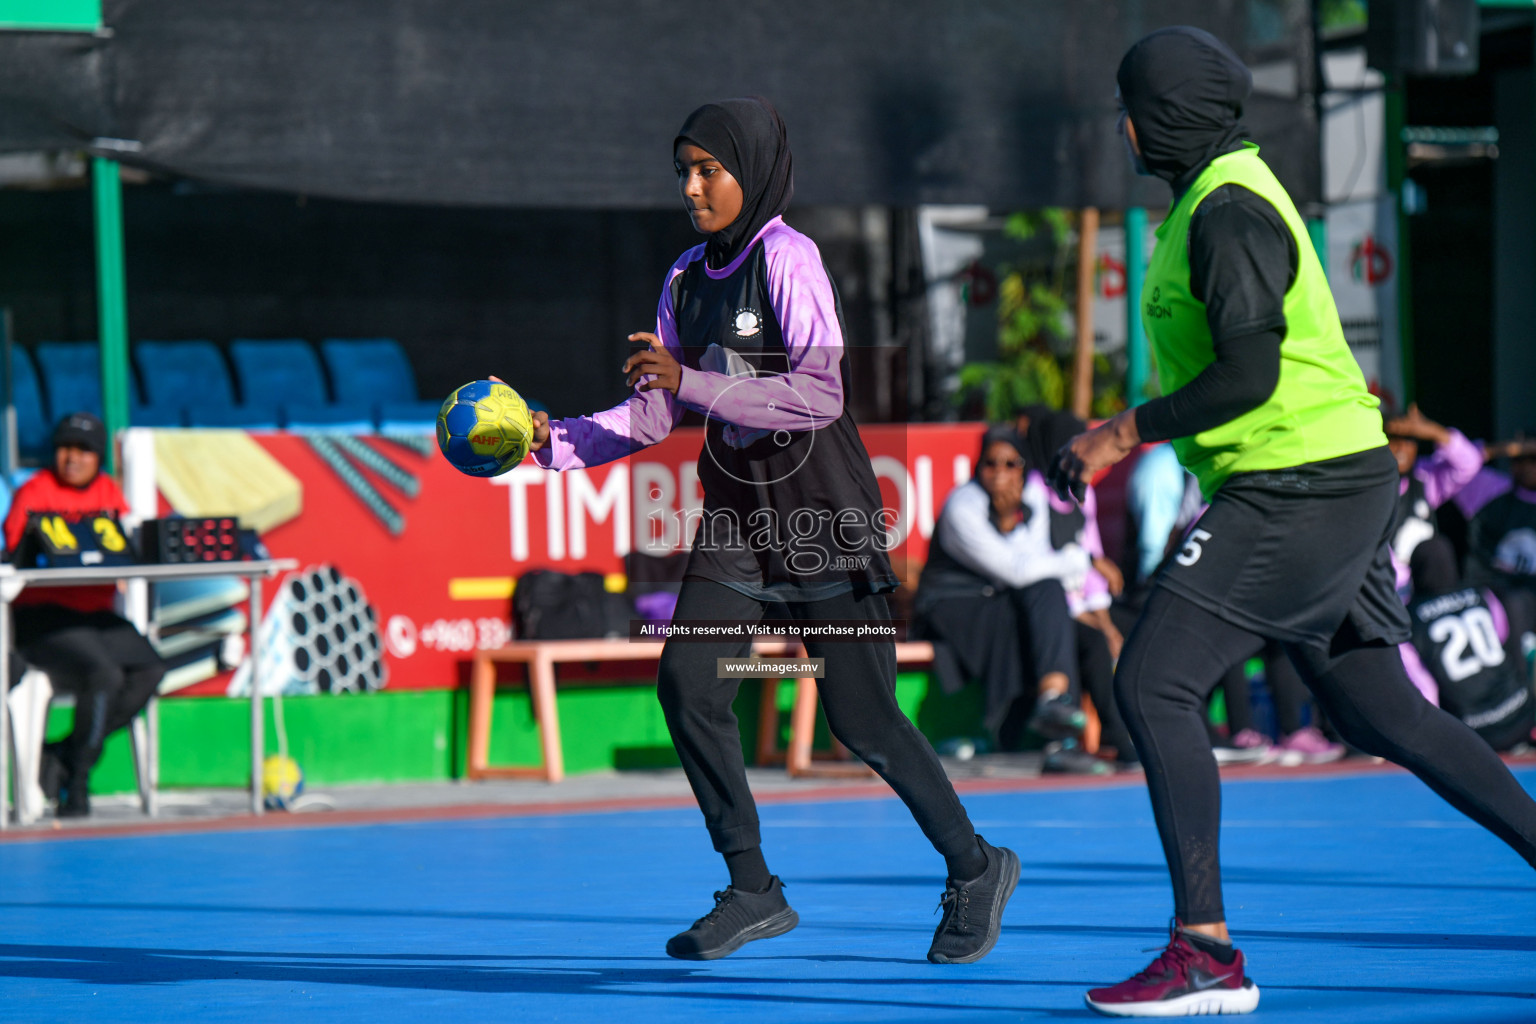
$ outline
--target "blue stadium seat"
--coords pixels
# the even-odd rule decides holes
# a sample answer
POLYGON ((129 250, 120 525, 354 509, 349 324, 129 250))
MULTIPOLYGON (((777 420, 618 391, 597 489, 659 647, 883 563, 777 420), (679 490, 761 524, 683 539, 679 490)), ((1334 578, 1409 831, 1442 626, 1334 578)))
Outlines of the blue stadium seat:
POLYGON ((230 343, 230 356, 235 369, 242 400, 245 404, 275 406, 287 403, 306 405, 322 405, 329 402, 324 374, 314 348, 302 339, 278 339, 268 340, 236 339, 230 343))
POLYGON ((39 342, 34 350, 50 418, 56 421, 71 412, 83 411, 101 415, 102 407, 99 348, 96 342, 39 342))
POLYGON ((0 477, 0 521, 9 513, 12 499, 16 490, 40 470, 33 468, 26 468, 18 467, 13 472, 9 480, 0 477))
POLYGON ((53 422, 44 405, 38 373, 30 353, 22 346, 12 346, 12 394, 16 413, 18 453, 22 458, 31 460, 47 458, 53 422))
POLYGON ((418 432, 431 433, 435 431, 436 419, 442 403, 433 401, 417 401, 413 402, 380 402, 379 407, 379 430, 385 433, 413 433, 418 432))
POLYGON ((209 428, 239 428, 251 430, 278 430, 281 423, 279 406, 274 403, 247 403, 237 405, 216 404, 193 404, 186 407, 187 424, 192 427, 209 428))
POLYGON ((133 357, 139 371, 147 405, 174 406, 234 404, 235 399, 228 366, 218 348, 211 342, 202 340, 188 341, 139 341, 133 347, 133 357))
POLYGON ((177 428, 186 426, 185 408, 178 404, 172 405, 135 405, 130 408, 129 422, 132 427, 164 428, 177 428))
POLYGON ((322 342, 321 350, 330 378, 335 399, 342 403, 359 403, 373 407, 385 402, 415 402, 418 398, 414 373, 403 349, 395 339, 377 338, 373 339, 328 339, 322 342))
POLYGON ((298 432, 344 433, 348 434, 373 433, 375 429, 374 406, 369 404, 339 402, 322 405, 292 404, 283 406, 283 422, 288 431, 298 432))

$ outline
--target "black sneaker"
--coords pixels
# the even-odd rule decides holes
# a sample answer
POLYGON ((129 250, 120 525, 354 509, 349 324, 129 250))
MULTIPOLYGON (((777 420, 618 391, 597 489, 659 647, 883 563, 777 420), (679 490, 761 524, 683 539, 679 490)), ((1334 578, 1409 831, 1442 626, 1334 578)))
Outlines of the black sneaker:
POLYGON ((70 771, 60 751, 60 744, 45 744, 41 755, 39 774, 39 783, 46 799, 57 802, 62 791, 68 788, 70 781, 70 771))
POLYGON ((782 935, 796 927, 799 915, 786 903, 781 880, 775 875, 768 889, 761 893, 738 890, 733 887, 714 893, 715 907, 689 929, 667 940, 666 951, 670 957, 688 960, 710 960, 725 957, 750 941, 782 935))
POLYGON ((1042 765, 1042 774, 1108 775, 1114 774, 1114 768, 1110 763, 1084 751, 1067 740, 1067 744, 1052 744, 1054 750, 1048 747, 1042 765))
POLYGON ((67 790, 63 791, 56 813, 56 818, 78 818, 89 817, 91 813, 88 784, 82 782, 79 786, 72 783, 67 790))
POLYGON ((1080 736, 1085 729, 1087 721, 1085 714, 1066 693, 1051 697, 1043 697, 1038 701, 1027 727, 1046 740, 1062 740, 1080 736))
POLYGON ((994 946, 998 938, 1004 909, 1016 887, 1020 873, 1019 859, 1011 849, 993 847, 978 835, 976 840, 988 859, 987 869, 976 879, 965 882, 950 879, 940 902, 943 917, 936 931, 927 959, 934 963, 970 963, 982 959, 994 946))

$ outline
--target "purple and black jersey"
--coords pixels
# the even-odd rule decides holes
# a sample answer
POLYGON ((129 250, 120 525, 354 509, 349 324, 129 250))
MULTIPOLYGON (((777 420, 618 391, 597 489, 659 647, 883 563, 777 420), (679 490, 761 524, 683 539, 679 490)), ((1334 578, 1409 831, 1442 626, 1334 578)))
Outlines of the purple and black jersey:
POLYGON ((706 416, 706 437, 698 468, 705 501, 687 572, 766 600, 816 600, 853 589, 880 592, 896 587, 883 540, 889 528, 869 458, 845 405, 844 333, 836 294, 814 242, 775 217, 740 257, 719 271, 706 266, 703 244, 687 251, 671 268, 658 306, 657 335, 684 368, 676 397, 665 390, 637 391, 621 405, 593 415, 550 421, 550 444, 534 455, 539 465, 560 470, 601 464, 630 454, 665 438, 689 408, 706 416))
POLYGON ((1449 592, 1419 596, 1409 607, 1413 633, 1410 649, 1420 669, 1432 676, 1437 687, 1440 707, 1456 715, 1501 751, 1527 738, 1536 719, 1532 712, 1531 694, 1522 677, 1524 667, 1517 640, 1510 644, 1510 624, 1502 604, 1492 592, 1478 587, 1466 587, 1449 592))

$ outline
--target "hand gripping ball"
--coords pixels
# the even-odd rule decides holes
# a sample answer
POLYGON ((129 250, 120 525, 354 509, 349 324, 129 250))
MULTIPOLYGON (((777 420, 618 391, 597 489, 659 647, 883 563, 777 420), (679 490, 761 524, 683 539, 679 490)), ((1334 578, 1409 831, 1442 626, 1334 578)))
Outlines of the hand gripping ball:
POLYGON ((479 379, 462 386, 449 395, 440 409, 436 429, 437 441, 445 457, 456 468, 469 475, 481 477, 496 476, 514 467, 527 456, 533 436, 533 423, 527 404, 515 390, 503 383, 479 379))

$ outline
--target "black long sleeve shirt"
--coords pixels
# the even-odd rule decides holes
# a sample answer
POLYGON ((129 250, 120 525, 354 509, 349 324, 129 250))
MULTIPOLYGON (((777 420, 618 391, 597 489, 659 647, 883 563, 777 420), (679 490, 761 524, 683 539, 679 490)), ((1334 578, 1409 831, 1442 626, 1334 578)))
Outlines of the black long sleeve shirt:
POLYGON ((1233 420, 1264 403, 1273 393, 1279 381, 1281 344, 1287 331, 1284 308, 1285 295, 1296 279, 1298 260, 1295 238, 1271 203, 1241 185, 1225 184, 1209 194, 1192 217, 1189 230, 1190 292, 1206 305, 1216 359, 1182 389, 1136 407, 1136 425, 1142 440, 1149 442, 1193 435, 1233 420))

